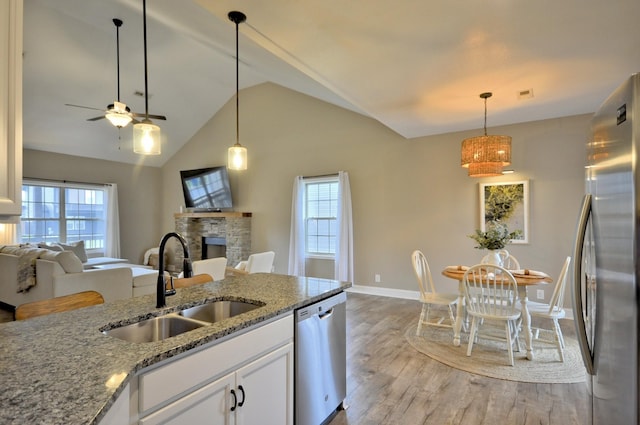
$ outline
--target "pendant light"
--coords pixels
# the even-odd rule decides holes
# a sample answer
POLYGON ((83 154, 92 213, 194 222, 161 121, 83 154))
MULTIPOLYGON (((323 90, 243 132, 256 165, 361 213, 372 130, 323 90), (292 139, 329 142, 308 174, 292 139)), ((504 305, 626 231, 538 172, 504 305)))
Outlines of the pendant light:
POLYGON ((238 25, 246 20, 246 15, 238 11, 232 11, 228 13, 228 17, 236 26, 236 143, 228 149, 228 159, 227 168, 234 170, 247 170, 247 149, 239 143, 239 68, 238 25))
POLYGON ((133 152, 148 155, 159 155, 161 152, 161 134, 160 127, 152 123, 149 118, 148 105, 148 81, 147 58, 147 41, 146 18, 146 0, 143 0, 143 38, 144 44, 145 98, 145 118, 140 122, 133 125, 133 152))
POLYGON ((503 167, 511 164, 511 143, 512 139, 510 136, 496 135, 487 135, 487 129, 486 125, 487 117, 487 99, 492 96, 492 92, 486 92, 479 95, 484 101, 484 135, 465 139, 462 143, 461 154, 461 166, 468 169, 468 175, 471 177, 485 177, 502 175, 503 167))

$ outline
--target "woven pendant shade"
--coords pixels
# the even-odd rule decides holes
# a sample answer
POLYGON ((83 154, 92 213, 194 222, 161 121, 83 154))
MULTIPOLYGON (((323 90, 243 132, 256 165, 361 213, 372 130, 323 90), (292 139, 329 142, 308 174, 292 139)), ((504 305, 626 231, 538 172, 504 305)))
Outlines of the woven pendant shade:
POLYGON ((475 171, 482 169, 488 172, 489 169, 496 170, 490 175, 502 175, 502 166, 508 166, 511 162, 511 137, 498 135, 484 135, 470 138, 463 140, 461 150, 461 166, 469 169, 469 176, 480 177, 475 171), (486 165, 481 168, 480 165, 486 165))
POLYGON ((468 169, 468 175, 471 177, 480 177, 497 176, 501 175, 503 166, 511 165, 511 143, 512 139, 510 136, 496 135, 487 135, 486 126, 486 99, 491 96, 491 93, 483 93, 479 96, 485 100, 485 114, 484 135, 470 138, 464 139, 461 146, 461 166, 468 169))
POLYGON ((498 162, 486 162, 482 163, 473 163, 469 165, 468 171, 468 175, 472 177, 489 177, 502 175, 502 164, 498 162))

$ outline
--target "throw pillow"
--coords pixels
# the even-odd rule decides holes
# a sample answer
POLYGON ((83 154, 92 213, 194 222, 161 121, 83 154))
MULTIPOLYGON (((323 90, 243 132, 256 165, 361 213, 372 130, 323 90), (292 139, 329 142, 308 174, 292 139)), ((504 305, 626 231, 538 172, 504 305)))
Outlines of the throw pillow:
POLYGON ((73 251, 68 250, 66 251, 48 251, 40 255, 40 259, 58 262, 63 269, 67 273, 76 273, 83 272, 83 266, 80 260, 73 251))
POLYGON ((78 241, 70 244, 66 244, 60 243, 58 244, 65 250, 72 251, 80 260, 83 263, 87 262, 88 258, 85 249, 84 245, 84 241, 78 241))

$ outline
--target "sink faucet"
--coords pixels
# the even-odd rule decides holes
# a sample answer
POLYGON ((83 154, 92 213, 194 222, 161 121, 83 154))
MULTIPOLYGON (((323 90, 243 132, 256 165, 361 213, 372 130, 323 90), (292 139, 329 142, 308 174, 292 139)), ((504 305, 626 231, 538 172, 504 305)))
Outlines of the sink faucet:
POLYGON ((166 285, 164 275, 164 250, 166 242, 172 237, 175 237, 182 245, 184 257, 183 264, 183 273, 184 277, 192 277, 192 268, 189 251, 186 240, 181 235, 176 232, 171 232, 164 235, 160 243, 159 252, 159 263, 158 268, 159 270, 157 284, 157 303, 156 308, 161 308, 166 306, 166 295, 175 295, 175 289, 171 288, 170 292, 166 290, 166 285))

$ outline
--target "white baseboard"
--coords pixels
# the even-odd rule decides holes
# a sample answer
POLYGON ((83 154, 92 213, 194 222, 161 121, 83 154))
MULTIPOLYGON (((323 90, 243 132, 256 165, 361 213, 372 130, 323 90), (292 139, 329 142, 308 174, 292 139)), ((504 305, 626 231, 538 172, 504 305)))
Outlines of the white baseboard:
POLYGON ((419 292, 415 291, 396 289, 380 287, 376 287, 359 285, 354 285, 346 290, 348 292, 358 293, 370 295, 383 296, 395 298, 411 299, 418 300, 420 296, 419 292))
MULTIPOLYGON (((418 291, 414 291, 398 289, 389 288, 358 285, 353 285, 352 287, 347 289, 346 292, 357 293, 378 296, 383 296, 395 298, 410 299, 419 300, 420 295, 418 291)), ((565 308, 566 314, 565 319, 573 320, 573 310, 570 308, 565 308)))

